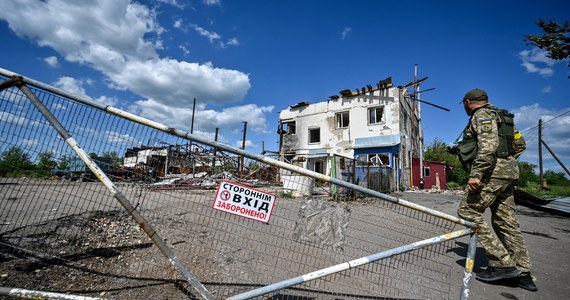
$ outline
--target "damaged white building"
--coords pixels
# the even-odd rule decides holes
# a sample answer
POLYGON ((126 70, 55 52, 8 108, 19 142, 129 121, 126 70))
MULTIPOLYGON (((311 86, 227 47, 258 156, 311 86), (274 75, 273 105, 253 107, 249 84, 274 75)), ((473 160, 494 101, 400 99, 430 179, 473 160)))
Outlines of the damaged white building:
POLYGON ((381 190, 396 191, 402 186, 409 187, 412 180, 412 158, 418 158, 422 155, 423 133, 420 126, 421 112, 413 97, 406 89, 419 83, 414 82, 402 87, 393 87, 390 77, 378 82, 374 87, 369 85, 355 91, 343 90, 340 96, 331 96, 329 100, 315 103, 300 102, 280 112, 280 157, 287 161, 310 170, 381 190), (371 181, 378 182, 371 185, 371 181))

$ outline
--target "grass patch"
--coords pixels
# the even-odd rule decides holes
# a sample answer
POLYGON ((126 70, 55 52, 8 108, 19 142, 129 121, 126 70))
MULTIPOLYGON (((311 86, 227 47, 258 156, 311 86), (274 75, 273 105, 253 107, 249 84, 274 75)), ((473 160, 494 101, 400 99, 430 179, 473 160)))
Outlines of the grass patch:
POLYGON ((547 190, 541 190, 537 183, 535 186, 533 183, 528 186, 520 189, 532 195, 546 200, 551 199, 565 197, 570 197, 570 185, 549 185, 547 190))

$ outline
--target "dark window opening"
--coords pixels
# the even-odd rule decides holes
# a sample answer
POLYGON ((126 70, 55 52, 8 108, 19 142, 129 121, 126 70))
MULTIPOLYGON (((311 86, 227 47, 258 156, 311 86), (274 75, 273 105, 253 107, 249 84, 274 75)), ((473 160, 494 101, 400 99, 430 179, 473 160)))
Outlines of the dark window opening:
POLYGON ((284 125, 284 126, 283 130, 285 134, 292 135, 296 134, 296 126, 295 122, 286 122, 282 124, 284 125))
POLYGON ((309 131, 309 143, 320 143, 320 128, 310 128, 309 131))

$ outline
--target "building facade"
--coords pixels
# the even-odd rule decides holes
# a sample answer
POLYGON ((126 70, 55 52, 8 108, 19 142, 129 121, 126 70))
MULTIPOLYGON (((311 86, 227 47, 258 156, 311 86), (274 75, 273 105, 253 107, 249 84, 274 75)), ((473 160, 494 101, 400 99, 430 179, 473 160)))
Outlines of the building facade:
POLYGON ((331 96, 329 100, 315 103, 300 102, 280 112, 280 156, 283 160, 308 169, 337 178, 348 179, 352 182, 373 187, 369 182, 382 182, 374 189, 392 191, 410 187, 412 182, 412 158, 420 158, 423 142, 423 132, 420 127, 420 111, 414 100, 404 87, 392 87, 391 78, 378 82, 375 88, 369 85, 361 90, 354 91, 346 90, 340 92, 341 96, 331 96))

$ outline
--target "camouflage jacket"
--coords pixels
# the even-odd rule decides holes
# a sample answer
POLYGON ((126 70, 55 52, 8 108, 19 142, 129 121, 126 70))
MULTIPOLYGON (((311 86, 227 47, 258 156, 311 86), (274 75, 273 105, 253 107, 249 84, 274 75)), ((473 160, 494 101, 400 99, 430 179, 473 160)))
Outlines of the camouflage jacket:
POLYGON ((519 171, 518 164, 516 160, 526 148, 526 144, 520 132, 515 127, 515 138, 514 142, 516 151, 515 155, 504 158, 497 158, 496 153, 499 145, 498 124, 501 120, 491 104, 487 104, 475 110, 472 115, 468 124, 463 133, 463 139, 476 139, 477 151, 476 156, 471 165, 469 172, 469 177, 481 179, 484 177, 488 177, 510 179, 519 179, 519 171))

